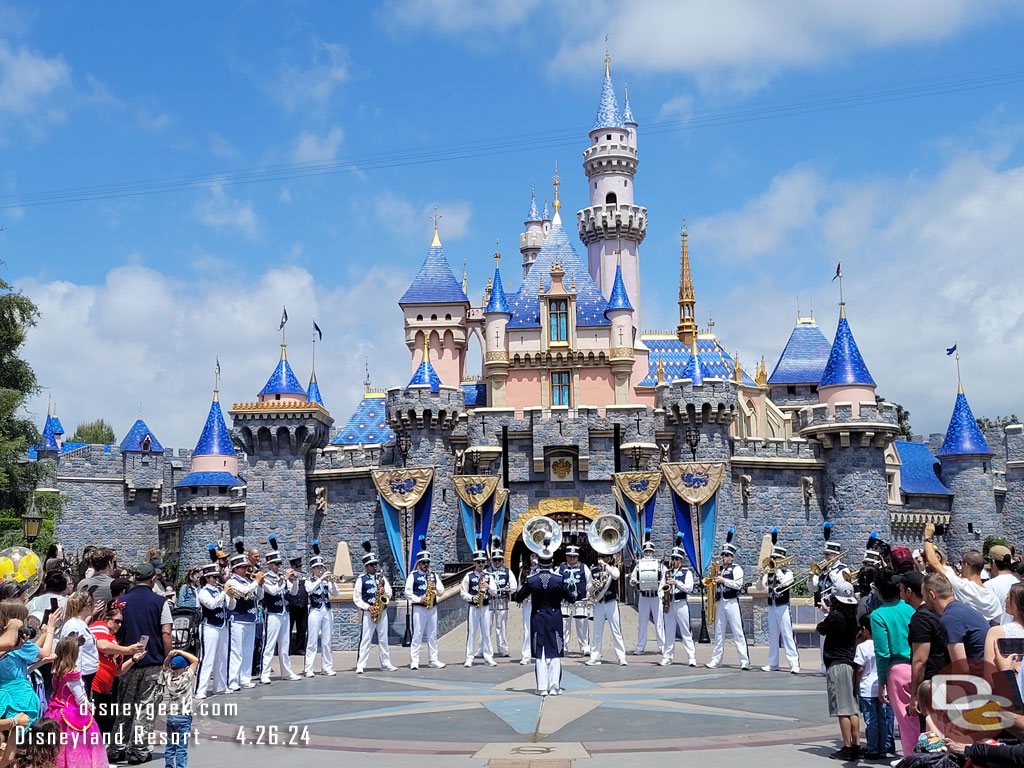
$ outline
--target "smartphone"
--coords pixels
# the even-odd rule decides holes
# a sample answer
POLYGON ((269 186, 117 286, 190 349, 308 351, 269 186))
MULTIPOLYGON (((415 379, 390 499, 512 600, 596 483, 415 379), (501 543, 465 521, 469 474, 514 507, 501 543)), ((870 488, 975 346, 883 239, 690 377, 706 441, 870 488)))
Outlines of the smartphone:
POLYGON ((51 598, 49 607, 44 613, 42 617, 41 624, 44 625, 46 624, 51 614, 59 609, 59 604, 57 598, 51 598))
POLYGON ((149 636, 147 635, 143 635, 139 638, 138 642, 147 647, 148 647, 149 636))
POLYGON ((1008 638, 1004 637, 997 639, 997 648, 1000 654, 1004 656, 1017 655, 1024 655, 1024 637, 1018 638, 1008 638))

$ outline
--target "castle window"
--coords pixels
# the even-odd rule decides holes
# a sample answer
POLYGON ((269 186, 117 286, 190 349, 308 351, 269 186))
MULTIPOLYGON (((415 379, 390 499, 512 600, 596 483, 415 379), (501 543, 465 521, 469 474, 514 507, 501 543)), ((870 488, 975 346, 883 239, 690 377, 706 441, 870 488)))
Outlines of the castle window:
POLYGON ((617 204, 617 195, 613 192, 609 192, 606 196, 606 204, 617 204))
POLYGON ((551 373, 551 405, 566 406, 570 405, 570 373, 567 371, 555 371, 551 373))
POLYGON ((438 320, 437 319, 437 315, 436 314, 432 314, 431 316, 431 320, 434 321, 438 320))
POLYGON ((225 495, 227 492, 227 487, 225 486, 219 486, 218 489, 218 493, 221 495, 225 495))
POLYGON ((797 395, 796 394, 796 386, 794 385, 788 385, 787 388, 787 394, 791 396, 797 395))
POLYGON ((567 320, 568 316, 568 305, 567 300, 561 299, 549 301, 549 310, 550 332, 549 339, 553 342, 564 342, 568 341, 568 324, 567 320))
POLYGON ((445 317, 446 322, 447 321, 451 321, 452 319, 452 315, 449 313, 447 313, 445 317))
POLYGON ((627 179, 624 179, 624 187, 628 187, 628 183, 629 183, 627 179))
POLYGON ((606 140, 610 141, 612 139, 612 135, 611 134, 607 134, 609 135, 606 135, 606 140))
POLYGON ((152 442, 150 437, 148 434, 143 440, 141 444, 141 450, 147 452, 151 450, 151 446, 152 442))
POLYGON ((424 315, 421 314, 417 315, 417 321, 423 321, 423 316, 424 315))
POLYGON ((281 399, 281 395, 280 394, 276 394, 274 399, 279 401, 281 399))

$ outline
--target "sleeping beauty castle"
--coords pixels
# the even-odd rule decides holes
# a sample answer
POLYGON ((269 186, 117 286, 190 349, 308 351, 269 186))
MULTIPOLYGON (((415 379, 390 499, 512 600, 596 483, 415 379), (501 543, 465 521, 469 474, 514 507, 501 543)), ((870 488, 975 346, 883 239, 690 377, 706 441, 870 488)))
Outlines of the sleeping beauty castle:
POLYGON ((475 303, 452 271, 437 225, 421 267, 398 303, 410 358, 409 380, 384 391, 367 387, 361 401, 336 421, 321 395, 315 372, 304 387, 289 363, 283 338, 278 363, 264 386, 227 408, 216 390, 194 451, 166 449, 141 418, 118 446, 68 445, 56 415, 49 415, 35 457, 55 464, 56 485, 65 500, 57 538, 73 549, 104 542, 134 553, 158 544, 186 565, 202 563, 209 543, 241 537, 262 549, 273 532, 288 556, 307 556, 314 539, 332 559, 339 541, 356 553, 364 536, 374 542, 390 576, 401 577, 425 534, 437 568, 467 563, 477 536, 498 537, 510 565, 522 558, 521 528, 530 517, 549 515, 568 533, 582 532, 597 515, 618 510, 627 517, 634 546, 647 531, 663 552, 685 527, 691 555, 720 547, 728 527, 734 528, 742 566, 755 569, 762 536, 776 526, 800 569, 820 558, 824 520, 856 563, 872 530, 894 543, 920 540, 925 522, 945 523, 950 551, 978 547, 989 534, 1024 539, 1024 435, 1019 425, 982 433, 962 392, 950 392, 951 420, 945 435, 899 440, 896 407, 875 397, 876 385, 853 331, 872 317, 852 306, 821 326, 813 317, 799 317, 770 371, 764 359, 746 370, 712 326, 699 328, 687 233, 681 234, 677 316, 672 331, 648 331, 640 292, 641 250, 647 231, 647 209, 634 197, 641 133, 626 94, 620 106, 606 59, 597 112, 581 158, 588 196, 574 218, 565 208, 557 169, 550 205, 530 199, 520 240, 521 265, 496 255, 483 299, 475 303), (482 348, 482 376, 469 379, 466 356, 472 342, 482 348))

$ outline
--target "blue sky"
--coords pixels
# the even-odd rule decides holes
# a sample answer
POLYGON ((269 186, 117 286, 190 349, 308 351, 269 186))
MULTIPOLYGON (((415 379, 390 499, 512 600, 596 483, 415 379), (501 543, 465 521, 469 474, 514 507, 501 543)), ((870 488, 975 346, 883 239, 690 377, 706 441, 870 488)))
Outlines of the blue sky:
POLYGON ((0 202, 0 254, 8 278, 39 302, 43 315, 26 349, 45 389, 31 406, 40 421, 52 396, 67 427, 102 415, 123 435, 140 409, 165 445, 191 447, 206 415, 215 354, 221 356, 224 401, 252 399, 275 365, 281 304, 289 306, 290 356, 301 379, 309 374, 309 316, 315 313, 324 334, 316 369, 328 408, 343 422, 360 396, 364 355, 378 386, 403 384, 410 374, 396 301, 426 253, 433 205, 440 207, 442 240, 456 273, 468 262, 471 298, 479 299, 498 238, 507 282, 518 285, 518 242, 533 180, 542 198, 559 161, 565 211, 586 205, 581 157, 600 91, 606 33, 619 97, 626 81, 640 128, 636 201, 649 209, 649 231, 641 250, 645 324, 674 326, 679 224, 687 217, 700 322, 713 312, 717 333, 749 366, 764 353, 770 370, 792 328, 798 293, 831 339, 836 319, 835 262, 842 258, 850 322, 881 393, 907 406, 919 433, 943 430, 955 396, 955 371, 942 349, 959 341, 968 396, 977 414, 1010 414, 1020 404, 1013 385, 1024 374, 1019 244, 1024 238, 1024 170, 1021 166, 1024 17, 1007 1, 913 0, 903 3, 615 2, 392 0, 378 4, 315 3, 176 5, 0 4, 0 202), (125 185, 188 176, 204 179, 203 187, 171 192, 30 207, 27 196, 125 185), (317 161, 354 161, 355 171, 242 185, 218 184, 218 175, 317 161), (508 149, 459 159, 451 152, 484 143, 508 149), (846 109, 821 109, 824 99, 861 100, 846 109))

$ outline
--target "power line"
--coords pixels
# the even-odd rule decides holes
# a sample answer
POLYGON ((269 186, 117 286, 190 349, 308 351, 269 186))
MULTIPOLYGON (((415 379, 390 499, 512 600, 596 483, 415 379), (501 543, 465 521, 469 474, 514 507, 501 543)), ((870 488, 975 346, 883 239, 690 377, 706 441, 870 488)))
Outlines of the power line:
MULTIPOLYGON (((575 145, 580 142, 581 128, 525 134, 394 152, 379 153, 334 161, 274 165, 214 174, 191 175, 124 183, 114 183, 0 197, 0 210, 159 194, 163 193, 307 178, 360 171, 405 167, 575 145)), ((955 79, 862 90, 749 109, 705 112, 675 119, 654 120, 644 124, 645 136, 723 126, 931 97, 1024 83, 1024 69, 993 74, 983 74, 955 79)))

